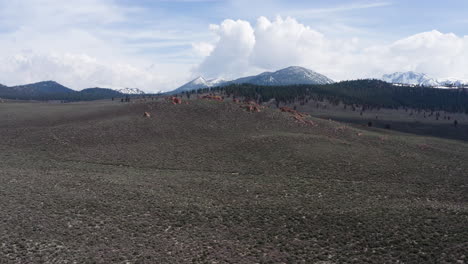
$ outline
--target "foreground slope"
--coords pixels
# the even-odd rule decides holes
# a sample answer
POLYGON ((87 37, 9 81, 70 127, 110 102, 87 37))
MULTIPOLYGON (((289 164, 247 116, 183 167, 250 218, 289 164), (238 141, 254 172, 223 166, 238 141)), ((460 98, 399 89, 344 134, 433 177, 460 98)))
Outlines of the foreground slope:
POLYGON ((468 146, 462 142, 414 136, 375 129, 367 131, 351 128, 339 123, 311 118, 315 125, 307 126, 296 123, 290 114, 273 109, 264 109, 259 113, 248 113, 234 103, 195 100, 186 105, 172 105, 165 101, 128 104, 101 102, 66 104, 0 104, 0 132, 3 139, 0 143, 0 206, 2 210, 0 217, 0 260, 7 262, 47 262, 74 263, 101 262, 160 263, 215 262, 225 263, 282 262, 331 263, 358 262, 452 263, 463 259, 466 242, 468 146), (152 118, 142 118, 143 111, 151 112, 152 118))

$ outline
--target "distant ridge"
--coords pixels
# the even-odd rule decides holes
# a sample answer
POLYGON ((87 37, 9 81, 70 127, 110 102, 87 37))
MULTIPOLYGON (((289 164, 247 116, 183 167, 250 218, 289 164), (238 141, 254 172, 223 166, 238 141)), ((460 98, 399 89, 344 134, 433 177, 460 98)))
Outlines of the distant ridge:
POLYGON ((234 84, 252 84, 266 86, 275 86, 301 84, 329 84, 334 83, 334 81, 323 75, 306 68, 297 66, 292 66, 273 72, 265 72, 258 75, 245 77, 230 81, 225 81, 221 79, 217 79, 207 80, 202 77, 197 78, 170 92, 171 93, 177 93, 205 88, 234 84))
POLYGON ((423 73, 419 73, 410 71, 408 72, 397 72, 390 74, 386 74, 382 76, 382 80, 390 83, 399 84, 413 85, 428 86, 438 86, 439 84, 436 79, 433 78, 423 73))
POLYGON ((468 86, 468 80, 462 80, 455 78, 445 78, 447 79, 442 79, 438 81, 439 83, 439 85, 448 86, 457 87, 461 87, 468 86))
POLYGON ((26 100, 55 100, 70 101, 93 100, 105 99, 115 97, 120 97, 124 94, 114 90, 106 88, 88 88, 81 91, 76 91, 60 84, 54 81, 44 81, 35 83, 15 86, 9 87, 4 85, 0 85, 0 98, 26 100))
POLYGON ((456 79, 457 78, 450 78, 446 79, 438 80, 427 75, 427 74, 409 71, 407 72, 397 72, 390 74, 386 74, 382 76, 381 80, 385 81, 389 83, 407 85, 413 85, 429 87, 444 88, 454 88, 468 86, 468 81, 456 79))
POLYGON ((63 93, 71 93, 75 92, 75 91, 60 84, 54 81, 42 81, 44 82, 39 82, 30 84, 14 86, 9 88, 19 93, 24 94, 32 95, 37 94, 42 94, 63 93))

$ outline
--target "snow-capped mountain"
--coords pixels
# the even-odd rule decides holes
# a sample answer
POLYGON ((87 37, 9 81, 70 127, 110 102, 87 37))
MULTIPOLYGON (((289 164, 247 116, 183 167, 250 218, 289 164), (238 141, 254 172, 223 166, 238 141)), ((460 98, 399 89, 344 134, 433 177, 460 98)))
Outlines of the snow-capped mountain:
POLYGON ((125 88, 123 89, 119 89, 115 90, 123 94, 136 95, 140 94, 144 94, 146 93, 141 90, 137 88, 125 88))
POLYGON ((408 72, 398 72, 390 74, 387 74, 383 75, 382 80, 390 83, 399 84, 415 85, 426 86, 438 86, 439 82, 435 79, 423 73, 418 73, 410 71, 408 72))
POLYGON ((213 78, 215 79, 211 79, 207 81, 207 84, 212 87, 215 87, 223 84, 227 81, 221 78, 213 78))
POLYGON ((427 75, 428 74, 412 72, 409 72, 398 72, 391 74, 387 74, 382 76, 381 80, 391 83, 395 84, 410 85, 416 85, 429 87, 442 88, 451 88, 464 87, 468 86, 468 81, 455 78, 449 78, 438 80, 427 75))
POLYGON ((439 83, 439 85, 451 87, 459 87, 468 86, 468 80, 462 80, 454 78, 445 78, 447 79, 442 79, 438 81, 439 83))
POLYGON ((301 67, 296 66, 292 66, 287 68, 279 70, 275 72, 265 72, 261 74, 255 76, 251 76, 242 78, 232 81, 232 83, 246 83, 259 85, 274 86, 286 85, 301 84, 330 84, 334 82, 334 81, 323 75, 308 69, 301 67))
POLYGON ((179 93, 187 91, 195 90, 199 89, 206 88, 214 87, 222 85, 227 82, 224 80, 219 78, 207 80, 201 76, 197 78, 172 91, 171 93, 179 93))
POLYGON ((172 93, 178 93, 186 91, 232 84, 238 84, 245 83, 258 85, 273 86, 301 84, 329 84, 334 82, 334 81, 323 75, 305 68, 296 66, 292 66, 287 68, 279 70, 275 72, 265 72, 258 75, 240 78, 232 81, 226 81, 222 79, 215 79, 207 80, 202 77, 199 77, 182 86, 171 92, 172 93))

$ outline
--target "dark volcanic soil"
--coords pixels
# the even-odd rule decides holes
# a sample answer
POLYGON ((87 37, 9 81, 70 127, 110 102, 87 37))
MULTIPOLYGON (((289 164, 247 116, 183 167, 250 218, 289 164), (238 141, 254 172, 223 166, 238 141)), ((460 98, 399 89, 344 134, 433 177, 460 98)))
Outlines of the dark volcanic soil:
POLYGON ((290 115, 274 109, 266 109, 259 113, 248 113, 232 103, 196 100, 187 105, 173 105, 164 101, 128 104, 101 102, 66 104, 0 103, 0 263, 323 263, 466 263, 468 243, 468 142, 425 137, 375 129, 371 131, 358 130, 340 123, 311 118, 317 126, 307 126, 296 123, 290 115), (152 118, 143 118, 143 111, 151 112, 152 118))

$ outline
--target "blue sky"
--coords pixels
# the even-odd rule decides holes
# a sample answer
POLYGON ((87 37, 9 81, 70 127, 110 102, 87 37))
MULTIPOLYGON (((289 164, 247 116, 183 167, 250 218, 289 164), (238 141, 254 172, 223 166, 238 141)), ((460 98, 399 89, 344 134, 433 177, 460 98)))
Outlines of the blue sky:
POLYGON ((0 0, 0 83, 11 85, 53 79, 75 89, 98 86, 115 87, 139 87, 147 91, 170 90, 199 75, 209 78, 221 77, 229 79, 292 65, 304 66, 327 75, 336 80, 373 77, 379 77, 385 73, 410 70, 424 72, 438 78, 454 77, 468 80, 468 17, 468 0, 426 1, 378 0, 374 1, 306 0, 291 1, 277 0, 89 0, 73 1, 51 0, 0 0))
MULTIPOLYGON (((324 24, 338 25, 342 24, 347 26, 365 30, 371 34, 379 35, 383 33, 385 37, 401 37, 435 29, 445 32, 452 32, 459 35, 467 35, 468 23, 466 16, 468 9, 468 1, 462 0, 450 0, 446 1, 434 0, 414 0, 410 1, 404 0, 375 1, 309 0, 286 1, 282 0, 198 0, 172 0, 162 1, 155 0, 132 1, 127 0, 118 2, 131 7, 142 7, 147 11, 146 15, 135 20, 137 26, 141 19, 148 21, 165 23, 167 18, 186 23, 183 27, 191 28, 204 27, 208 24, 218 23, 226 18, 247 20, 253 22, 260 16, 273 17, 278 15, 293 17, 308 25, 326 28, 324 24)), ((181 28, 178 24, 176 28, 181 28)))
MULTIPOLYGON (((375 42, 380 42, 396 40, 411 35, 432 30, 436 30, 446 33, 454 33, 461 36, 468 35, 468 19, 466 15, 468 11, 468 1, 462 0, 443 1, 435 0, 424 1, 420 0, 412 1, 403 0, 385 1, 364 1, 322 0, 316 1, 299 0, 295 1, 273 0, 168 0, 150 0, 134 1, 127 0, 118 2, 129 7, 144 9, 143 15, 132 19, 131 23, 117 26, 131 28, 138 28, 145 24, 169 31, 196 32, 206 32, 208 24, 218 24, 225 19, 240 19, 255 23, 258 17, 263 16, 271 18, 278 16, 295 18, 299 21, 333 37, 358 37, 375 42)), ((187 45, 178 44, 171 47, 172 51, 185 49, 187 45)), ((167 53, 165 49, 157 48, 148 52, 167 53)), ((143 42, 156 40, 154 39, 139 39, 143 42)), ((162 43, 170 40, 162 38, 158 40, 162 43)))

